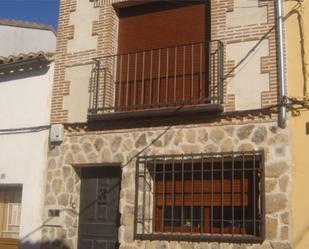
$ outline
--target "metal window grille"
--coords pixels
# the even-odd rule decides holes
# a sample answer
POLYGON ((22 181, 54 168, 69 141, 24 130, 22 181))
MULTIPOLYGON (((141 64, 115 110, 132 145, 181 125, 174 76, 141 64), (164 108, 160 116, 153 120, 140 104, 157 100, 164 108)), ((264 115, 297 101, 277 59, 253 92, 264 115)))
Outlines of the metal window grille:
POLYGON ((265 235, 264 166, 263 151, 251 151, 247 152, 217 153, 149 156, 142 156, 137 159, 136 172, 135 221, 134 234, 136 239, 146 239, 155 240, 159 239, 174 240, 207 241, 242 242, 254 243, 263 242, 265 235))
POLYGON ((181 45, 157 49, 145 50, 127 54, 112 55, 94 59, 95 64, 91 75, 92 81, 90 89, 89 107, 88 116, 95 116, 109 113, 134 111, 145 109, 155 109, 171 107, 179 107, 191 105, 214 104, 221 104, 223 100, 223 84, 224 48, 222 42, 217 40, 198 43, 181 45))

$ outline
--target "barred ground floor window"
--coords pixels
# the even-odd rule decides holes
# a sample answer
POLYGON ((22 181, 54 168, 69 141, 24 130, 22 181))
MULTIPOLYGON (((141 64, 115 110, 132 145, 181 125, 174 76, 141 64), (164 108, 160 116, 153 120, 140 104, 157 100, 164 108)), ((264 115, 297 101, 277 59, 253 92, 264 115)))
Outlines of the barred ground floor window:
POLYGON ((256 242, 263 242, 265 235, 264 172, 263 151, 252 151, 250 152, 216 153, 203 154, 148 156, 139 157, 137 161, 136 176, 136 182, 135 239, 167 239, 199 241, 256 242))

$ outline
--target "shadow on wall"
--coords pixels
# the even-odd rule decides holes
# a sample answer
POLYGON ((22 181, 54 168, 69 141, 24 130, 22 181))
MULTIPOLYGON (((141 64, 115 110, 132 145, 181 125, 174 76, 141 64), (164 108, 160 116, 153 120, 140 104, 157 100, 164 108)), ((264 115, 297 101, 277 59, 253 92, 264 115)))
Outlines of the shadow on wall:
POLYGON ((36 243, 32 243, 27 241, 28 242, 22 242, 20 245, 20 249, 72 249, 72 248, 66 245, 64 241, 60 240, 56 240, 52 241, 47 241, 40 243, 41 242, 36 243))
POLYGON ((0 83, 15 80, 24 79, 30 77, 38 76, 43 75, 47 73, 50 67, 48 66, 49 62, 36 62, 34 63, 28 64, 21 66, 15 66, 14 68, 13 64, 11 67, 7 68, 0 69, 0 83))

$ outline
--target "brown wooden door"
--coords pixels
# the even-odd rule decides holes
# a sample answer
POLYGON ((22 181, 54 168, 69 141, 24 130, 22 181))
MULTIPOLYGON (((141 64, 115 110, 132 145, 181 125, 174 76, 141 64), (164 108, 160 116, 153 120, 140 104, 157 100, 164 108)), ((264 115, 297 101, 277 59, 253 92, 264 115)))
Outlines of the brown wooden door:
POLYGON ((19 240, 15 239, 0 239, 0 249, 18 249, 19 247, 19 240))
POLYGON ((147 109, 174 106, 182 104, 198 104, 198 100, 207 97, 207 69, 206 64, 209 47, 206 41, 210 40, 210 0, 205 3, 196 4, 188 3, 175 3, 163 2, 146 4, 120 9, 119 14, 120 19, 119 26, 119 40, 118 53, 123 55, 117 58, 116 93, 116 106, 119 106, 118 111, 137 109, 147 109), (127 106, 136 106, 136 108, 127 108, 127 106))
POLYGON ((114 249, 118 248, 118 243, 119 211, 119 196, 121 171, 119 167, 92 167, 88 168, 82 169, 81 178, 81 198, 80 205, 79 228, 79 242, 78 249, 114 249))

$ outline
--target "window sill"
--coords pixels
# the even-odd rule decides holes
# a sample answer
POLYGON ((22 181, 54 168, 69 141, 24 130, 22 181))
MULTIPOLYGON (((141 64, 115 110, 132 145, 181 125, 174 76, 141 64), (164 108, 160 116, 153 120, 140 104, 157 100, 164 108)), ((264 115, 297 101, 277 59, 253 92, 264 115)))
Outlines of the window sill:
POLYGON ((198 114, 199 115, 203 114, 206 115, 212 115, 223 112, 223 106, 220 104, 206 104, 204 105, 187 106, 181 107, 173 107, 154 109, 142 110, 123 112, 118 112, 99 114, 91 114, 91 111, 88 115, 88 121, 104 121, 134 119, 152 118, 161 117, 183 117, 190 116, 198 114))
POLYGON ((135 234, 134 239, 137 240, 154 240, 179 241, 202 242, 215 242, 238 243, 248 243, 261 244, 266 239, 262 237, 255 237, 251 235, 235 235, 237 234, 232 235, 224 234, 225 235, 207 234, 193 234, 187 233, 189 234, 165 233, 155 233, 151 234, 135 234))

